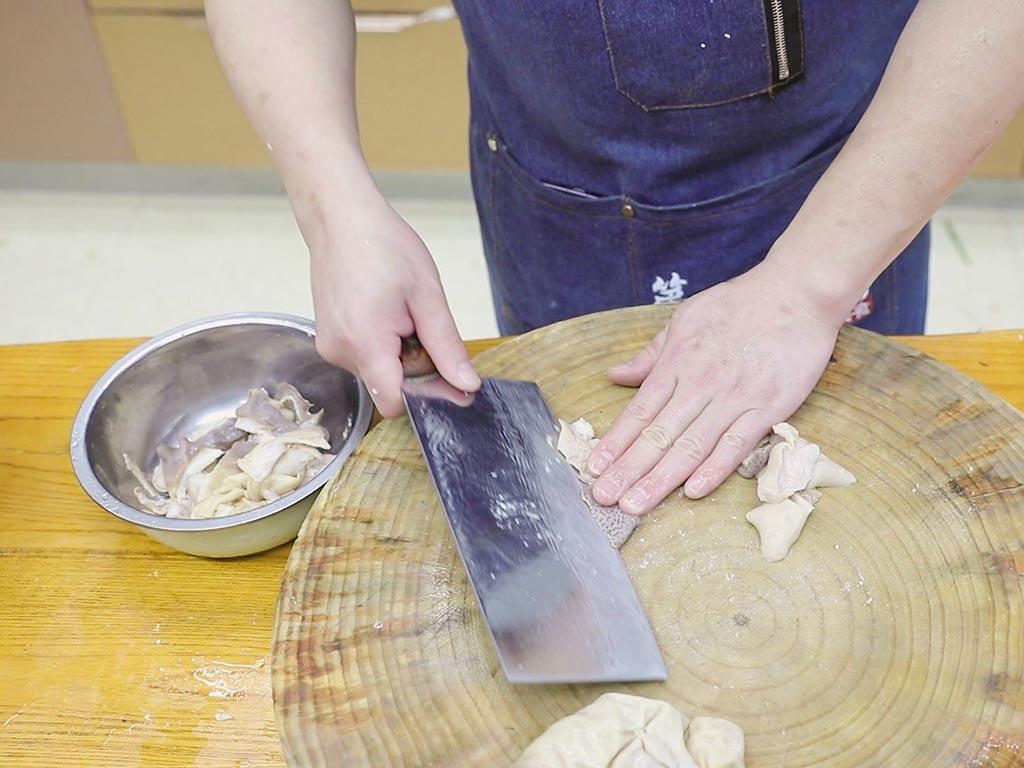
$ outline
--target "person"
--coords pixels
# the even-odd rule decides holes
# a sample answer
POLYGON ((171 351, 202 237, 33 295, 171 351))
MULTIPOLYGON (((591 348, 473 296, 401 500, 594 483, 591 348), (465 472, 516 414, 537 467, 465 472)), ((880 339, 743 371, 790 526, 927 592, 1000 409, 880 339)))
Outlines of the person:
MULTIPOLYGON (((595 499, 640 515, 678 488, 694 499, 715 489, 774 424, 790 416, 813 389, 829 360, 841 326, 848 320, 884 333, 921 333, 927 296, 928 220, 1024 103, 1024 4, 1017 0, 733 0, 597 0, 575 3, 455 0, 469 52, 470 144, 472 179, 500 329, 512 334, 578 314, 628 305, 681 301, 665 327, 636 358, 608 370, 613 382, 639 389, 591 454, 595 499)), ((401 413, 399 341, 415 331, 446 380, 470 392, 481 384, 456 331, 434 263, 424 244, 377 191, 360 149, 353 94, 355 36, 352 9, 344 0, 206 0, 211 33, 229 82, 273 156, 310 253, 318 349, 325 359, 360 373, 384 417, 401 413)))

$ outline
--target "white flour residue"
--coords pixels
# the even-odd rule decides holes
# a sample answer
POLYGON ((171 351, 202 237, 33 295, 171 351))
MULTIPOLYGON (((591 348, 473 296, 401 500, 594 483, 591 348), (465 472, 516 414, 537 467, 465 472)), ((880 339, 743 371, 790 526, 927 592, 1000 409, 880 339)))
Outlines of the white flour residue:
POLYGON ((256 683, 267 684, 262 675, 256 674, 265 666, 265 657, 253 663, 234 663, 217 660, 213 660, 209 663, 196 668, 193 672, 193 677, 202 684, 210 688, 207 695, 214 698, 238 698, 249 692, 254 688, 256 683))

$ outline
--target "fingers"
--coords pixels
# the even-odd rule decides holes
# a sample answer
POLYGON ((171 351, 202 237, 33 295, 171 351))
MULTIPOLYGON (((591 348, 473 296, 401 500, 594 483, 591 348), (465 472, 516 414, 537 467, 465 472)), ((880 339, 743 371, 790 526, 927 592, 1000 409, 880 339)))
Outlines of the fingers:
POLYGON ((619 503, 622 510, 632 514, 646 514, 685 482, 684 491, 688 497, 696 499, 706 495, 719 486, 756 445, 773 423, 772 417, 764 410, 748 410, 733 421, 730 417, 732 411, 711 404, 675 443, 672 448, 653 469, 624 494, 619 503))
POLYGON ((431 286, 420 293, 409 306, 418 337, 430 356, 442 377, 456 388, 471 392, 479 389, 482 381, 470 362, 465 346, 459 334, 449 307, 440 286, 431 286))
POLYGON ((710 493, 722 483, 754 448, 763 436, 771 430, 771 425, 780 421, 764 410, 748 410, 735 421, 721 437, 711 454, 689 478, 684 487, 684 493, 690 498, 695 499, 700 498, 710 493))
MULTIPOLYGON (((679 453, 678 438, 686 432, 695 422, 699 423, 701 414, 710 400, 704 392, 696 391, 691 395, 689 390, 677 385, 675 395, 647 426, 643 427, 625 452, 600 476, 593 488, 594 499, 603 504, 612 504, 625 501, 624 494, 657 465, 666 454, 679 453)), ((631 502, 635 508, 642 499, 635 493, 631 502)), ((700 438, 709 451, 711 445, 704 442, 708 438, 700 438)))
MULTIPOLYGON (((675 390, 676 380, 673 375, 655 375, 647 378, 639 390, 608 431, 595 446, 588 461, 588 471, 597 477, 616 461, 625 450, 654 419, 671 399, 675 390)), ((607 498, 612 492, 607 483, 601 486, 600 491, 595 485, 595 497, 601 503, 615 503, 603 501, 598 493, 607 498)))
POLYGON ((401 396, 401 387, 403 375, 399 354, 400 350, 400 336, 396 334, 371 339, 360 342, 347 342, 340 335, 318 331, 315 341, 317 352, 327 362, 350 371, 360 377, 367 388, 379 412, 386 418, 398 416, 405 410, 401 396))
POLYGON ((646 379, 658 358, 664 345, 667 331, 663 329, 654 338, 637 356, 621 364, 608 369, 607 374, 612 381, 623 386, 637 387, 646 379))
POLYGON ((401 388, 403 380, 403 371, 399 357, 400 343, 399 337, 393 336, 390 343, 384 343, 371 354, 360 354, 356 360, 360 376, 367 387, 378 410, 384 418, 394 418, 405 412, 404 404, 401 394, 401 388))
POLYGON ((735 412, 713 401, 689 424, 650 470, 624 493, 619 501, 619 507, 629 514, 645 514, 686 481, 713 451, 735 418, 735 412))

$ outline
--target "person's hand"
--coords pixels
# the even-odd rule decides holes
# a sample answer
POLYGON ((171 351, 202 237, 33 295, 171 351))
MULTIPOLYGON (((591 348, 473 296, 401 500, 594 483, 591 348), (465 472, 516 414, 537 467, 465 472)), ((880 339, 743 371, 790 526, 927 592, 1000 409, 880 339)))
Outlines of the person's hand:
POLYGON ((645 514, 683 483, 686 496, 697 499, 711 492, 731 473, 775 423, 785 420, 799 407, 816 384, 830 358, 845 312, 814 305, 798 288, 766 268, 759 268, 688 298, 679 306, 666 328, 634 359, 607 372, 615 383, 641 388, 591 453, 588 469, 599 477, 593 488, 594 498, 603 505, 617 504, 629 514, 645 514))
POLYGON ((415 331, 443 378, 462 391, 477 391, 481 382, 470 362, 447 303, 434 261, 416 233, 383 199, 348 219, 335 235, 323 238, 311 250, 312 285, 317 328, 316 349, 326 361, 354 372, 363 379, 380 413, 388 419, 404 412, 401 391, 403 376, 400 360, 401 340, 415 331))

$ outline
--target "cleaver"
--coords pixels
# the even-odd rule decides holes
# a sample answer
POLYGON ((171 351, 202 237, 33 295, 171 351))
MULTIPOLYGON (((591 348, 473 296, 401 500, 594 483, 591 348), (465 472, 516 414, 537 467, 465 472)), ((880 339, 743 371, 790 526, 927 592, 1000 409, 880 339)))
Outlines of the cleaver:
POLYGON ((536 383, 484 377, 480 391, 470 394, 457 390, 438 375, 426 352, 414 336, 402 340, 403 400, 506 677, 511 683, 576 683, 665 680, 667 671, 648 621, 619 554, 595 522, 582 496, 582 483, 555 447, 559 427, 536 383))

